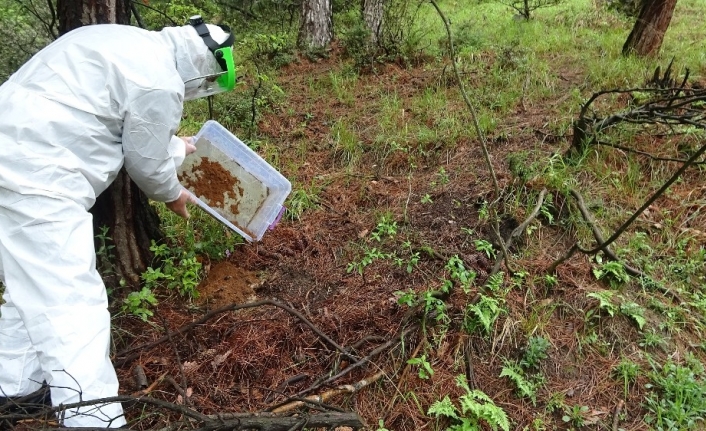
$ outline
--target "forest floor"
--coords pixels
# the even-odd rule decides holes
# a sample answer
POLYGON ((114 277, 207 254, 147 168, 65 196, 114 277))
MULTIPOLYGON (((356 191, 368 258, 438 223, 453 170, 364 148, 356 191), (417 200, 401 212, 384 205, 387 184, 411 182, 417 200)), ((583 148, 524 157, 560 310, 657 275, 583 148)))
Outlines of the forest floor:
MULTIPOLYGON (((349 101, 312 92, 312 84, 329 79, 329 74, 342 66, 336 53, 314 62, 302 58, 279 71, 278 84, 289 96, 258 122, 258 133, 279 144, 281 173, 310 188, 315 203, 296 220, 283 220, 258 243, 241 245, 222 261, 204 261, 204 279, 199 287, 200 296, 191 303, 177 297, 161 301, 150 324, 123 317, 117 323, 123 332, 133 336, 129 346, 140 346, 165 336, 165 326, 172 332, 169 342, 138 350, 130 361, 115 361, 124 394, 137 392, 133 376, 137 364, 145 370, 149 382, 159 382, 151 391, 152 396, 189 405, 202 413, 263 411, 295 397, 314 395, 349 384, 369 383, 352 394, 343 390, 323 403, 360 414, 371 431, 381 426, 393 431, 444 429, 446 422, 429 416, 428 407, 448 395, 454 401, 466 393, 456 383, 457 376, 465 374, 471 389, 481 390, 506 412, 514 430, 545 429, 644 429, 645 373, 627 384, 612 371, 623 358, 637 358, 640 334, 634 321, 621 315, 588 330, 588 315, 600 312, 597 302, 586 294, 606 288, 592 273, 594 261, 579 253, 558 267, 554 284, 542 283, 548 267, 575 242, 575 233, 540 216, 541 234, 520 238, 511 251, 513 264, 532 282, 519 282, 503 268, 506 285, 518 284, 505 295, 501 313, 489 332, 467 330, 467 304, 479 299, 495 261, 475 241, 479 239, 497 245, 484 210, 495 189, 478 140, 466 137, 456 142, 426 142, 412 170, 407 153, 392 149, 381 155, 372 132, 380 117, 379 97, 396 93, 400 111, 398 128, 405 127, 406 118, 428 118, 411 100, 433 87, 456 94, 443 109, 466 111, 447 66, 427 63, 414 67, 380 66, 348 87, 349 101), (449 259, 456 256, 478 276, 468 293, 456 288, 445 298, 446 325, 437 322, 438 312, 400 304, 399 292, 439 290, 449 259), (501 373, 507 361, 522 359, 530 335, 548 339, 547 357, 537 364, 543 383, 535 388, 535 398, 518 396, 517 386, 501 373), (352 170, 344 152, 332 148, 332 129, 340 117, 354 122, 362 150, 352 170), (175 332, 220 306, 265 302, 236 312, 224 312, 181 334, 175 332), (394 252, 406 259, 419 258, 410 269, 373 254, 394 252), (434 374, 406 362, 411 358, 423 358, 434 374), (350 352, 342 353, 313 328, 350 352), (396 231, 405 232, 405 242, 391 240, 396 231), (344 374, 322 386, 320 381, 339 372, 344 374), (288 157, 306 162, 286 163, 288 157)), ((536 154, 563 154, 571 141, 570 131, 559 137, 549 126, 566 94, 585 80, 580 71, 568 67, 556 72, 566 89, 539 103, 518 103, 488 138, 500 189, 522 190, 524 200, 515 213, 504 215, 501 230, 505 237, 528 216, 544 183, 520 183, 510 169, 509 155, 530 149, 536 154)), ((654 351, 655 357, 673 357, 701 342, 684 333, 671 339, 670 349, 654 351)), ((706 193, 695 178, 686 178, 659 206, 666 207, 683 192, 706 193)), ((163 426, 166 417, 157 415, 139 420, 139 430, 163 426)), ((553 196, 553 218, 567 217, 566 203, 559 194, 553 196)), ((136 406, 126 410, 132 420, 141 414, 136 406)))

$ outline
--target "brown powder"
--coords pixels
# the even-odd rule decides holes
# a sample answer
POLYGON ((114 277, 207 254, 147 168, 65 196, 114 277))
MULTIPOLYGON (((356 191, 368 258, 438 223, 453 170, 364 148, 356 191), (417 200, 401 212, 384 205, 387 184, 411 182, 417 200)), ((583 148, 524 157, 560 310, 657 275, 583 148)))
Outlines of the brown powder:
MULTIPOLYGON (((220 163, 211 161, 206 158, 202 158, 200 162, 194 166, 192 172, 194 177, 190 178, 179 178, 184 186, 212 206, 223 207, 225 200, 229 198, 238 201, 239 196, 242 196, 243 192, 239 179, 232 176, 230 172, 224 168, 220 163)), ((230 205, 231 214, 237 215, 239 211, 237 203, 230 205)))

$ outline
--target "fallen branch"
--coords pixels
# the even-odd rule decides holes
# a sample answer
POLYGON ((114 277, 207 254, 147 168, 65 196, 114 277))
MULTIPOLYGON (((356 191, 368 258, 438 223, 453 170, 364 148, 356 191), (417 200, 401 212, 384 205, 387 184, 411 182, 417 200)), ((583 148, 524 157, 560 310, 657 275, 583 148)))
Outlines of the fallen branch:
POLYGON ((614 414, 612 428, 613 431, 617 431, 620 429, 618 428, 619 424, 620 414, 624 405, 624 401, 622 400, 621 399, 616 407, 614 414))
POLYGON ((508 258, 505 250, 509 250, 515 239, 519 237, 527 228, 532 221, 538 216, 544 202, 545 197, 547 193, 547 189, 546 188, 541 191, 534 209, 526 219, 517 227, 513 230, 507 240, 505 240, 504 248, 499 253, 492 269, 490 275, 496 274, 499 270, 504 257, 508 258))
POLYGON ((553 273, 559 265, 572 256, 576 251, 580 251, 584 254, 589 255, 594 255, 601 251, 605 252, 606 248, 621 236, 633 222, 665 192, 683 174, 686 169, 694 164, 694 162, 706 152, 706 143, 696 151, 661 187, 634 212, 632 216, 621 225, 607 240, 599 242, 598 245, 591 249, 583 249, 577 241, 565 255, 561 257, 550 266, 548 272, 553 273))
MULTIPOLYGON (((327 391, 320 395, 314 395, 306 397, 306 400, 310 400, 318 402, 324 402, 337 395, 344 394, 352 394, 377 381, 385 375, 384 371, 380 371, 371 377, 364 379, 352 385, 343 385, 331 390, 327 391)), ((306 401, 304 399, 300 401, 296 401, 280 406, 272 410, 272 413, 284 413, 305 405, 306 401)))
MULTIPOLYGON (((568 190, 576 200, 577 205, 585 221, 591 229, 595 239, 598 244, 601 244, 605 242, 600 230, 597 226, 590 212, 586 207, 582 195, 577 191, 573 189, 568 190)), ((633 276, 643 277, 646 275, 638 270, 624 263, 622 263, 627 273, 633 276)), ((608 245, 603 250, 603 251, 609 259, 617 262, 621 261, 608 245)))
POLYGON ((154 390, 163 380, 168 374, 168 372, 165 372, 149 386, 146 388, 142 390, 136 392, 132 394, 133 397, 137 397, 144 396, 148 394, 154 390))
MULTIPOLYGON (((300 397, 319 388, 344 376, 354 370, 366 364, 374 357, 391 347, 401 342, 404 337, 410 332, 418 326, 416 325, 412 325, 404 330, 396 337, 381 345, 376 348, 366 356, 357 362, 350 365, 340 372, 335 375, 328 378, 294 395, 296 397, 300 397)), ((272 407, 274 408, 280 407, 278 406, 272 407)))
MULTIPOLYGON (((227 431, 251 429, 262 431, 283 431, 300 429, 304 425, 309 429, 320 428, 331 429, 341 427, 349 427, 355 429, 366 427, 364 421, 355 413, 337 413, 333 412, 308 415, 286 416, 262 413, 248 414, 226 414, 217 419, 210 420, 197 427, 184 423, 176 424, 158 431, 175 431, 183 428, 192 431, 227 431)), ((111 428, 42 428, 46 431, 111 431, 111 428)), ((131 431, 128 427, 125 431, 131 431)))

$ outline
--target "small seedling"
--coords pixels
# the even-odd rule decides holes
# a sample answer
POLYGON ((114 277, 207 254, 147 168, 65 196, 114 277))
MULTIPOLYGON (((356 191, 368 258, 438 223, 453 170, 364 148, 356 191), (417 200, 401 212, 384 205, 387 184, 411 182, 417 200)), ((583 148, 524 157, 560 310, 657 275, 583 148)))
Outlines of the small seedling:
POLYGON ((425 353, 420 357, 416 358, 412 358, 407 361, 408 364, 418 366, 418 376, 422 379, 428 379, 434 375, 434 371, 427 359, 425 353))

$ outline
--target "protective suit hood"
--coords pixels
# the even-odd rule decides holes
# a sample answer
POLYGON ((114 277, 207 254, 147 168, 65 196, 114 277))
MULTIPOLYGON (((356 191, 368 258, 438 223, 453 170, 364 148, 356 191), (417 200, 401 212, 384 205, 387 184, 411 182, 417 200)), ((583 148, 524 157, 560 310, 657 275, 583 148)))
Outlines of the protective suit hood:
MULTIPOLYGON (((194 78, 220 73, 222 70, 215 58, 194 27, 188 25, 178 27, 167 27, 160 31, 165 42, 174 49, 177 70, 185 85, 185 100, 194 99, 193 91, 201 85, 203 81, 194 78)), ((218 43, 224 42, 230 36, 217 25, 206 24, 213 39, 218 43)))

